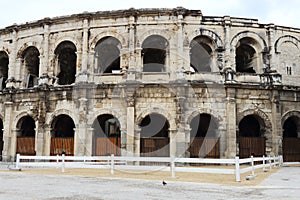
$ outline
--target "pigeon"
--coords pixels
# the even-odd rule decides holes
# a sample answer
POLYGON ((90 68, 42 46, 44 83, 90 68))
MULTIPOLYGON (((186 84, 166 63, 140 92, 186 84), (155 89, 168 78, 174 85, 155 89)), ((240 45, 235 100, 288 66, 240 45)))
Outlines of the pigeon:
POLYGON ((164 186, 168 184, 163 180, 162 184, 163 184, 164 186))

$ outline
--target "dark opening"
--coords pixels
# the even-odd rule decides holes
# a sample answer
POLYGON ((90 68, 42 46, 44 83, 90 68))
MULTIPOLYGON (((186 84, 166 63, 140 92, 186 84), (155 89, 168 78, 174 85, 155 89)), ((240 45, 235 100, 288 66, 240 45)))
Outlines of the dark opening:
POLYGON ((3 146, 4 142, 3 141, 3 122, 1 118, 0 121, 0 162, 2 160, 2 156, 3 146))
POLYGON ((236 58, 235 56, 236 62, 236 70, 237 72, 246 73, 256 73, 254 69, 254 68, 257 64, 257 57, 255 49, 250 45, 255 43, 255 41, 253 39, 249 38, 244 38, 239 41, 239 45, 236 49, 236 58))
POLYGON ((212 46, 212 41, 210 38, 204 37, 197 37, 193 39, 190 46, 190 63, 191 71, 194 72, 211 72, 212 50, 210 46, 211 44, 212 46))
POLYGON ((96 73, 119 73, 120 71, 120 51, 121 43, 116 38, 112 37, 105 37, 100 40, 97 44, 95 48, 96 69, 96 73))
POLYGON ((168 47, 168 41, 164 38, 160 36, 156 35, 152 35, 145 39, 145 40, 142 45, 143 67, 143 72, 163 72, 165 71, 166 51, 168 47))
POLYGON ((71 117, 63 114, 58 116, 53 120, 52 127, 52 131, 53 137, 74 137, 74 131, 75 125, 71 117))
POLYGON ((76 51, 76 47, 72 42, 68 41, 63 41, 65 42, 60 43, 56 49, 55 52, 56 57, 57 55, 59 66, 60 73, 57 75, 58 79, 58 84, 61 85, 67 85, 71 84, 75 82, 76 68, 76 62, 77 58, 76 51))
POLYGON ((32 117, 28 116, 26 116, 21 118, 18 124, 18 128, 20 131, 20 135, 18 136, 25 137, 35 137, 35 122, 32 117))
POLYGON ((297 138, 298 136, 298 126, 300 122, 298 121, 300 121, 298 117, 294 116, 291 117, 290 117, 284 122, 283 129, 283 137, 286 138, 297 138))
POLYGON ((141 122, 140 127, 141 125, 141 136, 142 138, 159 137, 168 137, 168 134, 169 124, 166 118, 159 114, 154 113, 147 115, 141 122))
POLYGON ((94 131, 94 136, 97 137, 120 137, 120 125, 118 119, 116 118, 112 115, 109 114, 106 114, 98 116, 93 125, 94 131))
POLYGON ((191 138, 200 137, 217 137, 217 124, 210 114, 198 114, 197 116, 193 118, 190 124, 191 132, 190 131, 190 136, 191 138))
POLYGON ((0 51, 0 90, 4 89, 6 86, 5 81, 7 80, 8 76, 8 71, 9 59, 7 53, 3 51, 0 51))
POLYGON ((39 66, 40 62, 39 58, 40 54, 37 48, 32 46, 30 47, 28 47, 22 54, 23 61, 26 68, 26 71, 25 76, 27 77, 26 81, 26 87, 28 88, 37 85, 37 79, 39 76, 39 66))
POLYGON ((264 134, 261 131, 261 129, 259 121, 258 121, 256 116, 252 115, 247 115, 249 116, 246 116, 240 121, 239 126, 239 136, 244 137, 260 137, 264 134))

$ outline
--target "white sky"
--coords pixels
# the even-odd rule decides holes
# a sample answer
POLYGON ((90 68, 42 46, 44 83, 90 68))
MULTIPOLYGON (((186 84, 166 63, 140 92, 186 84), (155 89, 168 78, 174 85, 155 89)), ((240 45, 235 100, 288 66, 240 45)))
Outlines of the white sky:
POLYGON ((46 17, 54 17, 81 13, 85 11, 92 12, 110 10, 128 9, 132 7, 137 8, 174 8, 180 6, 190 9, 201 10, 203 15, 210 16, 220 16, 229 15, 233 17, 241 17, 258 19, 260 23, 273 23, 277 25, 296 27, 300 27, 300 0, 216 0, 0 0, 1 4, 0 11, 0 29, 15 24, 13 23, 21 24, 42 19, 46 17))

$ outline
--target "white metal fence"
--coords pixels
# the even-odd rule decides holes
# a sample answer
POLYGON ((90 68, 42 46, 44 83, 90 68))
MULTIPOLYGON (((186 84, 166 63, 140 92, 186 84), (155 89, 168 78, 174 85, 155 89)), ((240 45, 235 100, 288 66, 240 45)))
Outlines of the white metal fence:
POLYGON ((238 156, 234 159, 219 159, 197 158, 183 158, 161 157, 127 157, 110 155, 112 156, 93 156, 89 157, 83 156, 67 156, 63 155, 51 156, 24 156, 17 154, 15 169, 19 169, 23 167, 36 167, 61 168, 62 173, 67 168, 103 168, 110 169, 111 174, 114 174, 114 170, 135 170, 158 171, 170 171, 173 178, 176 172, 190 172, 224 174, 230 174, 234 175, 237 182, 241 182, 241 174, 248 172, 251 172, 251 176, 254 176, 255 169, 261 169, 264 171, 275 166, 281 166, 283 162, 282 156, 274 157, 253 157, 240 160, 238 156), (209 167, 209 165, 202 167, 191 166, 185 167, 189 164, 217 164, 221 167, 209 167), (160 163, 163 165, 140 165, 141 162, 160 163), (234 168, 230 169, 227 167, 228 165, 235 166, 234 168))

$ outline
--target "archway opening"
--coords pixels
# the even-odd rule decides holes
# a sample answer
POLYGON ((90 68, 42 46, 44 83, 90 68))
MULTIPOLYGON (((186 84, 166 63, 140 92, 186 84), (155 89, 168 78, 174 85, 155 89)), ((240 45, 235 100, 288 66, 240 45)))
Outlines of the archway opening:
POLYGON ((203 72, 211 72, 212 55, 212 51, 211 46, 213 45, 213 41, 209 38, 204 36, 198 36, 191 41, 190 48, 190 67, 191 71, 196 73, 203 72))
POLYGON ((265 155, 265 150, 266 146, 265 142, 266 140, 264 136, 265 125, 263 121, 259 116, 252 114, 244 117, 240 122, 238 128, 239 126, 239 132, 237 141, 239 144, 239 150, 238 155, 239 153, 240 158, 244 158, 249 157, 252 155, 258 157, 265 155))
POLYGON ((3 139, 3 122, 1 118, 0 119, 0 161, 2 161, 2 154, 4 142, 3 139))
POLYGON ((36 128, 34 119, 32 117, 28 116, 24 116, 18 121, 17 126, 17 138, 16 153, 18 153, 22 155, 34 155, 36 154, 35 149, 35 128, 36 128))
POLYGON ((283 128, 283 158, 285 162, 299 162, 300 160, 300 118, 296 116, 292 116, 288 118, 284 121, 283 128))
POLYGON ((191 127, 190 136, 190 147, 189 149, 190 153, 190 157, 195 158, 219 158, 220 156, 220 144, 218 136, 218 126, 216 120, 210 114, 202 113, 204 114, 199 114, 192 119, 190 123, 190 129, 191 127))
POLYGON ((169 146, 169 123, 168 121, 163 115, 155 113, 151 113, 143 118, 140 124, 141 131, 140 136, 140 155, 143 157, 169 157, 170 153, 169 146))
POLYGON ((168 46, 169 45, 167 40, 163 37, 158 35, 152 35, 148 37, 147 37, 143 43, 142 46, 143 69, 143 72, 163 72, 165 71, 166 57, 168 46))
POLYGON ((120 73, 120 51, 121 45, 120 41, 113 37, 109 36, 110 37, 105 37, 98 41, 97 44, 95 48, 95 67, 96 73, 120 73))
POLYGON ((77 55, 76 52, 77 52, 76 47, 72 42, 68 41, 63 41, 65 42, 61 42, 55 50, 55 54, 57 59, 58 65, 56 71, 57 69, 56 75, 57 73, 58 83, 60 85, 69 85, 75 82, 76 68, 77 55))
POLYGON ((25 68, 24 71, 24 75, 26 78, 26 88, 34 87, 34 86, 38 85, 39 70, 40 60, 39 58, 40 54, 37 48, 33 46, 29 46, 31 47, 26 48, 22 54, 23 64, 25 68))
POLYGON ((50 155, 58 155, 63 154, 73 156, 74 154, 74 145, 75 125, 73 119, 67 115, 63 114, 61 114, 54 118, 54 119, 51 125, 51 133, 52 139, 51 137, 50 155))
POLYGON ((117 118, 110 114, 104 114, 97 117, 93 124, 93 155, 100 156, 104 156, 113 154, 118 156, 121 155, 121 139, 120 124, 117 118))
POLYGON ((5 83, 8 77, 8 72, 9 58, 6 52, 2 51, 0 51, 0 90, 4 89, 6 87, 6 83, 5 83))
POLYGON ((255 46, 257 42, 254 39, 245 37, 247 38, 243 38, 240 40, 236 49, 236 55, 235 59, 236 63, 236 72, 245 73, 256 73, 256 71, 258 63, 258 54, 255 49, 254 46, 255 46))

